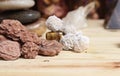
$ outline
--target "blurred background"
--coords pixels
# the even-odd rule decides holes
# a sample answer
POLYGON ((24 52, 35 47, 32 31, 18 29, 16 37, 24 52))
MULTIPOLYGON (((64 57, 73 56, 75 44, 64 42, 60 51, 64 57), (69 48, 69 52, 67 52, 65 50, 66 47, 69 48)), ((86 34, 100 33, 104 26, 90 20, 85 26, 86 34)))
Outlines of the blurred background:
MULTIPOLYGON (((19 9, 17 9, 17 8, 13 10, 22 10, 31 9, 39 11, 41 15, 41 17, 47 18, 49 16, 54 14, 59 17, 62 18, 70 11, 77 9, 79 6, 85 6, 89 3, 95 1, 96 5, 95 10, 94 8, 88 16, 88 18, 95 19, 103 19, 107 17, 107 16, 111 14, 118 0, 34 0, 35 3, 34 6, 30 7, 23 9, 25 8, 19 9)), ((3 9, 4 5, 1 5, 0 8, 0 13, 2 13, 6 11, 8 11, 6 12, 10 11, 14 9, 6 9, 8 10, 4 9, 6 10, 3 9)), ((13 1, 11 0, 0 0, 0 4, 1 3, 5 1, 13 1)), ((20 1, 18 0, 12 0, 15 1, 20 1)), ((26 1, 30 1, 32 0, 28 0, 26 1)))
POLYGON ((95 1, 96 5, 96 8, 92 10, 90 14, 89 13, 88 18, 95 19, 103 19, 108 17, 112 12, 118 0, 35 0, 37 5, 34 7, 35 9, 39 10, 42 14, 42 16, 47 17, 50 15, 54 14, 59 17, 61 18, 65 16, 69 11, 77 9, 79 6, 84 6, 93 1, 95 1))
POLYGON ((45 32, 45 26, 42 27, 42 25, 45 25, 45 21, 48 17, 52 15, 56 15, 58 17, 62 19, 63 18, 67 15, 68 12, 76 9, 81 6, 85 6, 91 2, 95 1, 95 8, 88 14, 87 18, 90 19, 96 20, 101 19, 105 19, 105 23, 107 23, 110 18, 111 15, 115 7, 118 0, 0 0, 0 22, 5 19, 16 19, 18 20, 23 24, 29 29, 33 31, 38 33, 38 34, 40 37, 42 33, 45 32))

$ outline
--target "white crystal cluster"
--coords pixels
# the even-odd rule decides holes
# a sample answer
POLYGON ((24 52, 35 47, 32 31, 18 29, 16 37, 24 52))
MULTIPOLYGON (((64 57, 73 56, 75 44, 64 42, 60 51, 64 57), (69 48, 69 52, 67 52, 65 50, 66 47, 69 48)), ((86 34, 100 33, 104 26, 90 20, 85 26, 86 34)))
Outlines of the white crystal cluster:
POLYGON ((63 25, 63 21, 62 20, 58 18, 54 15, 55 16, 50 16, 46 21, 46 25, 49 30, 54 31, 60 31, 62 29, 63 25))
POLYGON ((47 19, 46 24, 47 28, 51 30, 52 31, 61 31, 66 34, 61 38, 60 43, 62 43, 64 47, 63 49, 68 50, 72 50, 76 52, 82 52, 87 49, 88 49, 89 45, 89 38, 85 36, 82 35, 82 33, 77 31, 76 29, 77 28, 72 25, 65 25, 63 21, 55 16, 51 16, 47 19))
POLYGON ((62 49, 68 50, 72 50, 76 52, 83 52, 83 51, 88 49, 89 45, 89 38, 80 34, 81 33, 75 34, 69 33, 67 34, 61 38, 60 42, 64 45, 64 48, 62 49))
POLYGON ((78 30, 82 28, 84 28, 88 26, 87 21, 86 23, 87 19, 86 18, 89 13, 95 8, 95 2, 92 2, 90 3, 84 7, 82 6, 79 7, 75 10, 68 12, 68 14, 62 19, 65 23, 65 25, 74 25, 76 28, 78 30))

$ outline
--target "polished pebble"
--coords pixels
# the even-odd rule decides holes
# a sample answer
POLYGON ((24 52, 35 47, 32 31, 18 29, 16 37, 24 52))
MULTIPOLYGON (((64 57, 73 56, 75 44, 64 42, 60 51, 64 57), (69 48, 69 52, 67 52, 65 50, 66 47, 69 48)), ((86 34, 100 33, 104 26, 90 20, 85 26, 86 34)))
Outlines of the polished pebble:
POLYGON ((31 23, 35 21, 39 18, 40 18, 40 13, 38 11, 28 10, 23 10, 21 11, 14 11, 4 12, 0 14, 0 22, 4 19, 14 19, 18 20, 23 24, 27 24, 31 23))
POLYGON ((34 0, 0 0, 0 10, 4 10, 4 11, 8 10, 12 10, 25 9, 33 7, 35 4, 34 0))
POLYGON ((34 32, 40 37, 41 36, 45 33, 47 28, 46 27, 46 23, 45 25, 46 20, 43 18, 39 18, 37 21, 28 25, 26 25, 26 27, 29 31, 34 32))

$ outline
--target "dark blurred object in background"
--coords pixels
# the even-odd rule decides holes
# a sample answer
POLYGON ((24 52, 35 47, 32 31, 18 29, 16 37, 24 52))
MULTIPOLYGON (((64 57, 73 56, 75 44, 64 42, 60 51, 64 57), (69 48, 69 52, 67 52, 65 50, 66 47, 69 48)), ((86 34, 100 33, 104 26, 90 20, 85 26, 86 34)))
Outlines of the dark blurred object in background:
MULTIPOLYGON (((76 9, 81 6, 85 6, 89 3, 93 1, 96 1, 96 5, 98 8, 99 4, 98 0, 36 0, 37 7, 40 12, 41 12, 43 17, 47 18, 48 16, 55 15, 60 18, 61 18, 65 17, 68 12, 76 9)), ((98 19, 99 17, 96 11, 96 8, 94 9, 93 10, 88 17, 94 19, 98 19)))
POLYGON ((99 15, 100 19, 103 19, 109 16, 112 12, 118 0, 99 0, 100 6, 97 10, 97 11, 99 15))
POLYGON ((66 9, 68 9, 65 3, 65 0, 37 0, 37 4, 38 10, 42 13, 44 17, 47 17, 52 15, 56 15, 56 16, 61 18, 65 16, 67 14, 68 10, 66 9))
POLYGON ((90 14, 89 13, 88 18, 93 19, 103 19, 105 18, 106 20, 109 19, 109 18, 111 14, 113 9, 114 9, 115 5, 116 4, 118 0, 34 0, 35 2, 35 3, 34 7, 31 8, 35 10, 39 10, 39 11, 42 15, 42 17, 46 18, 51 15, 55 15, 60 18, 61 18, 65 17, 68 12, 76 9, 81 6, 85 6, 89 3, 93 1, 95 1, 96 5, 96 8, 92 10, 90 14))
POLYGON ((109 20, 106 20, 107 22, 108 23, 104 25, 106 25, 105 28, 112 29, 120 29, 120 0, 118 0, 118 1, 113 11, 112 12, 111 16, 107 19, 109 20))
POLYGON ((84 6, 93 1, 95 1, 96 5, 96 8, 92 10, 90 14, 89 13, 88 18, 93 19, 102 19, 107 18, 110 13, 111 15, 111 12, 113 9, 117 1, 118 0, 35 0, 37 5, 36 5, 39 11, 42 13, 43 17, 47 17, 46 18, 51 15, 56 15, 58 17, 63 18, 68 12, 76 9, 80 6, 84 6))
MULTIPOLYGON (((102 13, 104 13, 102 14, 104 15, 100 17, 106 20, 105 21, 104 25, 106 26, 113 12, 116 5, 118 1, 119 0, 108 0, 103 2, 105 2, 105 8, 103 8, 104 11, 102 12, 102 10, 101 8, 101 13, 102 13)), ((103 15, 101 14, 99 15, 103 15)))

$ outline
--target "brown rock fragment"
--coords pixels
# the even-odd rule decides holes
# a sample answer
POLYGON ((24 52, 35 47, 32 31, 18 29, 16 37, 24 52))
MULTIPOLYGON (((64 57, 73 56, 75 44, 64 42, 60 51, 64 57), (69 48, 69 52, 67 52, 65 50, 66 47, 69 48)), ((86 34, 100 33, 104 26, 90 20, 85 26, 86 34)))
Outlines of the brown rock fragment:
POLYGON ((58 54, 62 49, 62 45, 58 42, 54 40, 50 40, 52 41, 42 39, 40 43, 40 47, 38 48, 40 48, 39 53, 41 55, 49 56, 53 56, 58 55, 58 54))
POLYGON ((0 25, 0 34, 2 34, 14 40, 17 40, 18 41, 20 37, 21 33, 27 31, 25 27, 17 20, 3 20, 1 24, 0 25))
POLYGON ((37 34, 30 32, 23 32, 22 34, 21 32, 20 40, 24 43, 29 42, 33 42, 37 44, 39 44, 39 36, 38 38, 37 34))
POLYGON ((18 58, 19 58, 20 54, 21 56, 20 50, 20 46, 18 42, 6 40, 1 42, 0 43, 0 57, 4 59, 5 60, 14 60, 18 58))
POLYGON ((32 42, 27 42, 22 46, 21 53, 22 51, 22 56, 27 59, 33 59, 37 56, 35 55, 38 55, 39 47, 38 45, 32 42))
POLYGON ((1 25, 0 23, 0 33, 6 36, 7 37, 11 38, 13 40, 18 41, 22 41, 23 43, 28 42, 33 42, 37 44, 38 44, 39 40, 38 36, 37 35, 37 34, 30 32, 18 21, 16 20, 3 20, 1 25))

